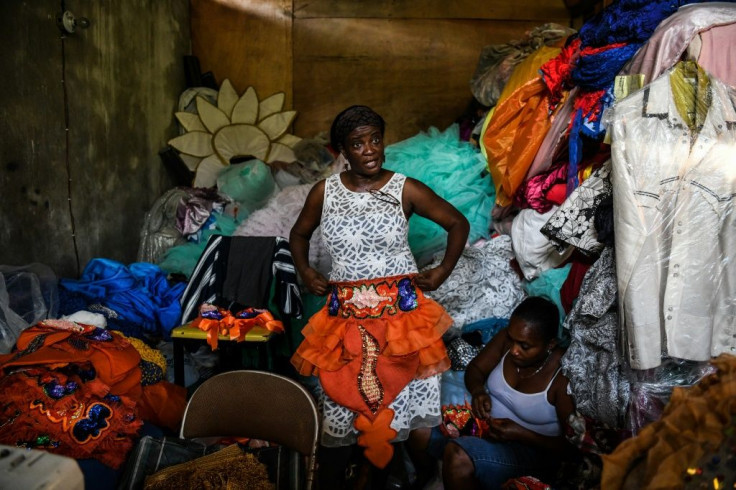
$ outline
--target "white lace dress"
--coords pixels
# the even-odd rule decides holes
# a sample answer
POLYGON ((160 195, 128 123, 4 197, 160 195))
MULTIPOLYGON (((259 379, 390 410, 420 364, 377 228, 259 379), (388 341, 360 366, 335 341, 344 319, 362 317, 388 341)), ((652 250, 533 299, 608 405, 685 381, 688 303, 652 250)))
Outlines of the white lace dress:
MULTIPOLYGON (((408 222, 401 206, 405 176, 396 172, 378 193, 354 192, 343 186, 339 174, 328 177, 325 184, 325 192, 321 223, 323 240, 332 258, 330 281, 353 281, 418 273, 417 266, 408 244, 408 222)), ((438 425, 441 419, 440 406, 440 376, 436 375, 425 379, 412 379, 389 406, 395 413, 391 427, 398 432, 396 441, 406 440, 411 429, 438 425)), ((355 443, 357 432, 353 425, 354 412, 336 403, 322 392, 320 402, 323 418, 322 444, 328 447, 344 446, 355 443)))

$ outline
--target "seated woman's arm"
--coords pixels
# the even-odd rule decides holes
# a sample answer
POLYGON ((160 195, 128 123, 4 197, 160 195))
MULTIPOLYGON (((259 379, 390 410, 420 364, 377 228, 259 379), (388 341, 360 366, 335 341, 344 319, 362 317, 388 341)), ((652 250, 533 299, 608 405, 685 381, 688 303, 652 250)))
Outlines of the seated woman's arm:
POLYGON ((508 342, 507 329, 501 329, 469 364, 466 369, 464 379, 465 385, 472 398, 471 406, 475 415, 479 418, 485 420, 490 419, 491 409, 491 401, 486 389, 486 381, 489 375, 502 359, 504 353, 508 348, 508 342))

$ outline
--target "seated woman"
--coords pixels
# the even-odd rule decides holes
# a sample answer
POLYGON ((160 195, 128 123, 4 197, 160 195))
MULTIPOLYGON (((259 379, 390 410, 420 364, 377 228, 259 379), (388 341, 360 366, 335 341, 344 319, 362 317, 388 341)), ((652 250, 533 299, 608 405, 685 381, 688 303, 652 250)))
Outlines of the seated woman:
POLYGON ((561 426, 574 410, 573 401, 567 391, 568 380, 560 372, 560 360, 565 350, 557 345, 558 310, 554 303, 540 297, 528 297, 514 310, 508 327, 497 334, 468 366, 465 375, 465 384, 472 397, 473 414, 482 422, 487 422, 487 429, 482 437, 464 436, 453 439, 446 438, 437 428, 417 434, 411 444, 415 446, 426 446, 428 452, 443 459, 443 480, 445 489, 499 488, 509 479, 522 476, 534 476, 546 482, 553 478, 566 451, 572 449, 562 434, 561 426))

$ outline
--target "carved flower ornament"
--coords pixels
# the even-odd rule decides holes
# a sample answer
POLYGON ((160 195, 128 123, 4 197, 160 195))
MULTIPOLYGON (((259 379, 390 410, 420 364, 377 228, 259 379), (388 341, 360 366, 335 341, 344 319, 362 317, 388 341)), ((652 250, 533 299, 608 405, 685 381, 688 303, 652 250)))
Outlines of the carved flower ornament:
POLYGON ((235 159, 245 157, 255 158, 267 163, 277 161, 292 162, 296 160, 292 147, 302 139, 286 132, 296 115, 296 111, 282 111, 285 98, 284 92, 276 93, 261 101, 252 85, 239 97, 228 78, 220 86, 215 106, 200 95, 196 99, 197 113, 176 111, 175 116, 186 132, 167 143, 189 158, 183 159, 191 171, 195 172, 193 187, 210 187, 215 185, 218 174, 235 159))

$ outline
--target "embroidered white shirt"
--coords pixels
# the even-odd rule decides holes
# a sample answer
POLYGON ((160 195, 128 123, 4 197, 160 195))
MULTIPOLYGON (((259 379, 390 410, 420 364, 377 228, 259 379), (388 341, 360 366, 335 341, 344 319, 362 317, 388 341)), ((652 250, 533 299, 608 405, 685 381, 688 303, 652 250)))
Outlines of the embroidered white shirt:
POLYGON ((674 69, 666 72, 654 82, 617 103, 611 115, 612 147, 612 178, 620 317, 625 335, 624 343, 633 369, 648 369, 660 365, 662 355, 691 360, 704 361, 723 352, 736 352, 736 222, 734 210, 736 191, 736 91, 715 79, 710 80, 711 103, 701 129, 691 131, 678 113, 669 84, 674 69))

